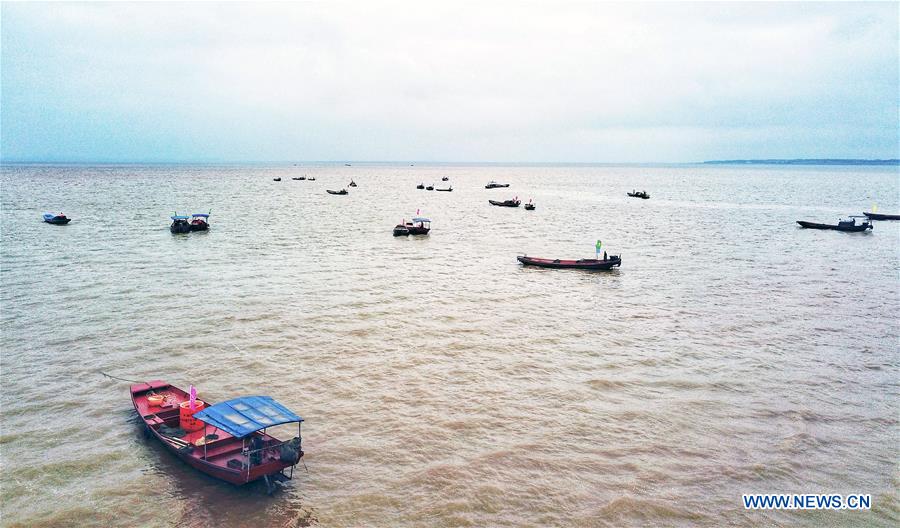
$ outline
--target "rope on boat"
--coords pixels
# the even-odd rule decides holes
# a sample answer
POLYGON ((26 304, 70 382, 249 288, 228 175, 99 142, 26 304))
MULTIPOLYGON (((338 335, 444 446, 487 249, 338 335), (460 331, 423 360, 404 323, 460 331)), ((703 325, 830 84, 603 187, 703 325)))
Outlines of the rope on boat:
POLYGON ((141 381, 137 381, 113 376, 102 371, 100 371, 101 374, 109 378, 121 381, 123 381, 131 383, 142 383, 141 381))

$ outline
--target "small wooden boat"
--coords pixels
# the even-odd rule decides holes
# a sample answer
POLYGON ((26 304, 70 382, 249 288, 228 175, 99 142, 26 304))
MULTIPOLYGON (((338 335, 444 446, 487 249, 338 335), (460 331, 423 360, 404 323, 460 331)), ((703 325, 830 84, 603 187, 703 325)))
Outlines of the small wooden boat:
POLYGON ((510 184, 504 184, 498 183, 494 181, 490 181, 485 187, 486 189, 501 188, 505 188, 510 186, 510 184))
POLYGON ((803 221, 796 221, 801 227, 810 229, 829 230, 834 230, 848 232, 861 232, 872 228, 871 222, 867 221, 857 224, 853 216, 850 220, 840 220, 837 225, 829 224, 825 224, 803 221))
POLYGON ((425 188, 425 189, 429 191, 430 191, 434 190, 434 186, 432 185, 430 185, 425 188))
POLYGON ((302 181, 306 179, 305 177, 292 177, 292 180, 298 181, 302 181))
POLYGON ((349 187, 357 187, 357 183, 356 185, 355 181, 351 180, 350 184, 349 182, 349 187))
POLYGON ((626 194, 631 197, 635 197, 645 199, 649 199, 650 195, 645 192, 647 191, 643 191, 639 192, 634 191, 626 194))
POLYGON ((547 268, 560 269, 604 270, 609 270, 613 267, 619 267, 621 264, 621 256, 611 255, 607 258, 602 260, 593 259, 566 260, 537 258, 525 256, 517 256, 517 260, 524 265, 528 265, 547 268))
POLYGON ((442 176, 442 181, 449 181, 449 177, 445 176, 443 178, 442 176))
POLYGON ((55 225, 64 225, 68 224, 71 220, 66 215, 62 213, 55 214, 47 212, 43 214, 43 221, 55 225))
POLYGON ((408 227, 402 223, 395 226, 393 230, 393 236, 406 236, 410 234, 408 227))
POLYGON ((425 189, 425 187, 424 183, 420 183, 420 184, 416 186, 416 189, 420 189, 421 190, 425 189))
POLYGON ((452 185, 451 187, 445 188, 437 188, 433 189, 436 191, 447 192, 452 192, 453 190, 452 185))
POLYGON ((328 189, 326 192, 333 195, 347 195, 348 191, 345 189, 338 191, 328 189))
POLYGON ((491 205, 507 207, 518 207, 521 203, 517 198, 515 199, 502 201, 488 200, 491 205))
POLYGON ((168 450, 185 463, 211 476, 239 486, 264 478, 271 494, 274 480, 289 480, 293 474, 293 469, 303 456, 301 426, 303 419, 269 396, 252 396, 237 398, 214 405, 192 399, 188 393, 161 380, 131 385, 130 390, 134 408, 145 424, 147 432, 158 440, 168 450), (298 423, 298 435, 291 440, 282 441, 268 434, 266 428, 291 423, 298 423), (290 473, 284 473, 290 467, 290 473))
POLYGON ((900 215, 881 214, 877 213, 863 212, 864 215, 871 220, 900 220, 900 215))
POLYGON ((279 182, 282 181, 281 177, 276 177, 278 178, 273 178, 273 181, 279 182))
POLYGON ((170 232, 175 234, 188 233, 192 230, 190 222, 190 217, 183 215, 178 215, 177 214, 170 217, 173 221, 170 227, 170 232))
POLYGON ((411 222, 407 222, 405 225, 408 230, 410 235, 427 235, 430 230, 430 221, 428 218, 418 217, 414 217, 411 222))
POLYGON ((191 226, 191 231, 205 231, 209 229, 208 217, 211 215, 208 213, 198 213, 196 214, 192 214, 191 226))
POLYGON ((535 205, 530 199, 529 202, 524 205, 525 210, 535 210, 535 205))

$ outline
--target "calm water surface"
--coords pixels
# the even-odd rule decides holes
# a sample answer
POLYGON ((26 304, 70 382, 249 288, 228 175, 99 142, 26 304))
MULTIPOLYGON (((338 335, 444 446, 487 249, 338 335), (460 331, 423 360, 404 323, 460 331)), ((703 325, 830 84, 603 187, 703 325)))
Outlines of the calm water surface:
POLYGON ((900 222, 881 222, 865 234, 801 230, 795 219, 829 222, 879 205, 881 212, 900 212, 897 168, 717 167, 307 165, 267 167, 103 166, 7 166, 2 168, 2 363, 0 367, 0 456, 3 526, 409 526, 840 525, 895 526, 899 521, 900 371, 900 222), (124 383, 102 377, 99 370, 136 380, 162 378, 182 387, 194 383, 208 402, 246 394, 269 394, 304 415, 305 464, 285 490, 269 499, 258 486, 240 489, 203 477, 142 437, 124 383), (870 512, 749 512, 742 509, 741 493, 872 493, 870 512), (622 268, 605 274, 521 268, 516 254, 562 258, 590 257, 597 238, 624 260, 622 268), (170 235, 168 215, 212 210, 209 233, 170 235), (393 238, 390 228, 419 210, 434 221, 430 237, 393 238), (516 197, 536 200, 537 211, 491 207, 486 200, 516 197), (63 228, 40 222, 44 210, 62 210, 75 220, 63 228), (454 193, 417 191, 416 183, 440 183, 446 174, 454 193), (341 198, 325 194, 353 178, 360 186, 341 198), (625 197, 635 187, 652 193, 647 201, 625 197), (491 179, 511 182, 510 189, 484 190, 491 179), (316 176, 316 182, 289 180, 300 175, 316 176))

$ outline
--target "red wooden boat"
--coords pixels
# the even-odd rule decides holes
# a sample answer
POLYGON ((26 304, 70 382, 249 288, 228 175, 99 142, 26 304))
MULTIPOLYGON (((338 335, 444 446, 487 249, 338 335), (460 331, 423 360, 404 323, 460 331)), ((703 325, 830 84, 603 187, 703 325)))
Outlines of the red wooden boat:
POLYGON ((606 260, 591 259, 569 260, 536 258, 525 256, 517 256, 517 260, 524 265, 529 265, 548 268, 561 269, 603 270, 609 270, 613 267, 617 267, 621 265, 621 256, 611 255, 606 260))
POLYGON ((187 410, 190 398, 188 393, 161 380, 155 380, 130 386, 134 407, 151 434, 180 459, 196 469, 216 478, 239 486, 263 478, 271 494, 274 480, 289 480, 293 475, 293 469, 303 456, 300 430, 303 419, 268 396, 251 396, 238 398, 210 406, 198 400, 195 410, 187 410), (281 441, 266 432, 266 428, 294 422, 298 423, 298 436, 288 441, 281 441))

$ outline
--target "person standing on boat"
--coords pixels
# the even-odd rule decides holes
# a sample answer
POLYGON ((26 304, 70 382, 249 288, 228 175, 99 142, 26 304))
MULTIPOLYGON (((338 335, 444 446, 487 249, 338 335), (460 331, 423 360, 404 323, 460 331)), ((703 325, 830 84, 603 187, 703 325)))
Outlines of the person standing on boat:
POLYGON ((597 240, 595 249, 596 251, 596 260, 599 260, 599 257, 602 246, 602 244, 601 240, 597 240))

